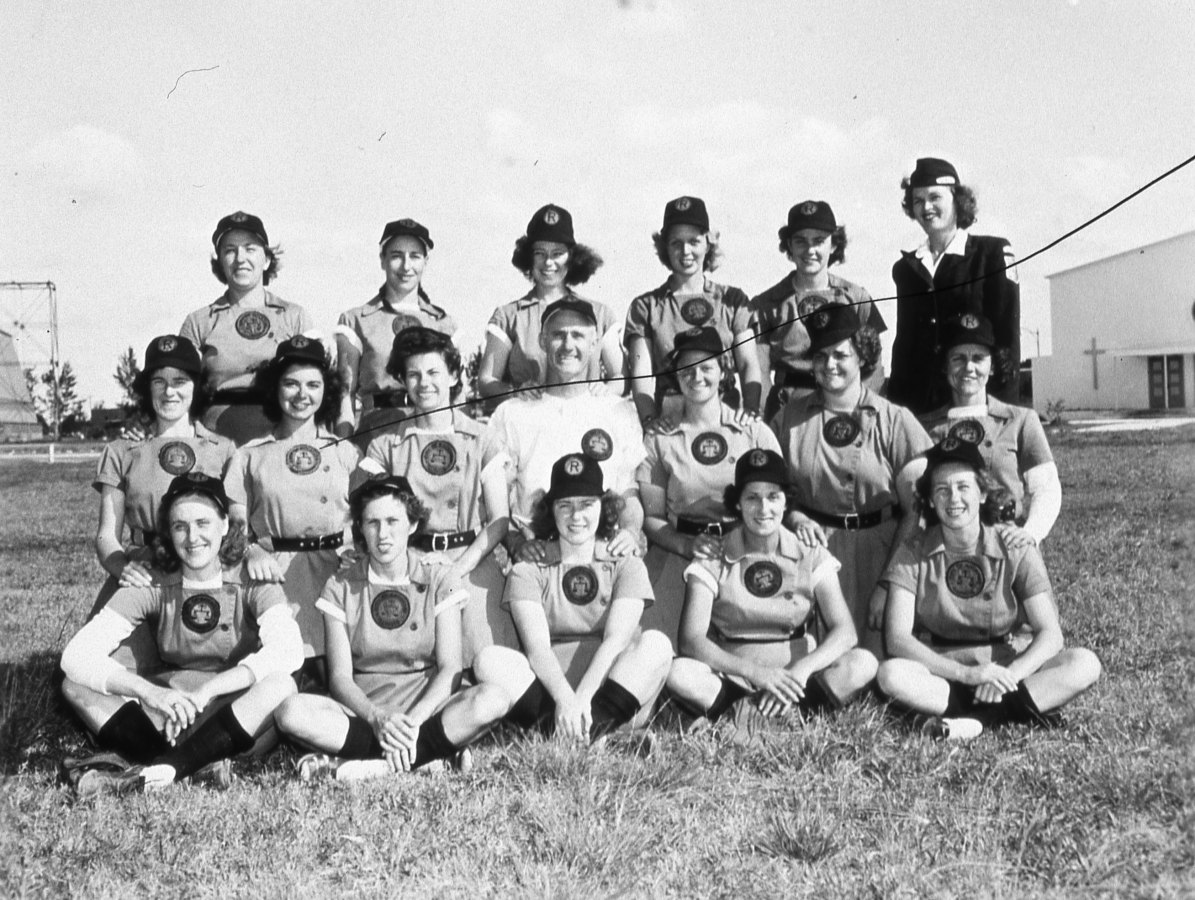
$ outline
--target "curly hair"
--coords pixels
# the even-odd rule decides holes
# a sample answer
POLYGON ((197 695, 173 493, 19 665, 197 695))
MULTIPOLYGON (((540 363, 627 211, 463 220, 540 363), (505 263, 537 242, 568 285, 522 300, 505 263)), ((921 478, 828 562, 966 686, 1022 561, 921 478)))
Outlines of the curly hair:
MULTIPOLYGON (((587 245, 578 243, 569 249, 568 266, 564 281, 566 285, 572 286, 586 283, 605 262, 597 252, 587 245)), ((524 234, 516 239, 511 259, 512 265, 522 273, 527 280, 532 280, 533 258, 533 242, 524 234)))
MULTIPOLYGON (((1012 494, 998 484, 986 470, 973 470, 978 487, 986 496, 980 510, 980 519, 983 524, 990 526, 1013 520, 1015 514, 1016 504, 1012 494)), ((921 512, 925 519, 927 528, 939 523, 939 519, 932 503, 932 477, 936 467, 930 465, 915 483, 915 495, 921 512)))
MULTIPOLYGON (((742 521, 742 513, 740 501, 741 497, 741 489, 731 483, 723 490, 723 504, 728 512, 732 513, 734 518, 738 521, 742 521)), ((781 486, 786 499, 785 510, 790 511, 800 508, 794 487, 789 486, 781 486)))
MULTIPOLYGON (((156 369, 149 371, 138 371, 132 385, 132 390, 137 402, 137 412, 147 421, 154 421, 156 417, 152 402, 151 382, 154 373, 160 370, 156 369)), ((194 421, 200 419, 210 405, 214 391, 205 379, 200 379, 190 376, 193 384, 193 396, 189 411, 190 418, 194 421)))
MULTIPOLYGON (((880 363, 882 352, 882 348, 879 335, 875 328, 869 325, 863 325, 849 339, 855 352, 859 359, 861 379, 865 380, 872 375, 880 363)), ((812 358, 818 351, 808 351, 806 356, 812 358)))
MULTIPOLYGON (((972 188, 960 184, 951 187, 955 205, 956 221, 959 228, 969 228, 977 219, 978 209, 976 196, 972 188)), ((910 178, 904 177, 901 183, 903 194, 901 205, 902 209, 908 218, 915 219, 913 208, 913 193, 914 189, 910 184, 910 178)))
MULTIPOLYGON (((736 390, 736 373, 732 357, 732 351, 728 350, 717 356, 721 372, 718 389, 719 396, 724 396, 736 390)), ((662 380, 666 388, 680 393, 679 375, 677 368, 679 357, 685 353, 704 352, 691 350, 677 351, 670 352, 664 361, 665 369, 655 376, 662 380)))
MULTIPOLYGON (((291 368, 312 366, 309 362, 285 358, 264 363, 255 371, 254 390, 260 395, 263 414, 276 425, 283 417, 278 395, 281 380, 291 368)), ((324 383, 324 396, 315 416, 316 424, 330 430, 334 425, 338 414, 342 385, 342 380, 337 371, 325 363, 319 367, 324 383)))
MULTIPOLYGON (((724 253, 720 246, 720 234, 714 230, 705 233, 708 249, 703 262, 703 272, 714 272, 724 260, 724 253)), ((668 254, 668 236, 661 231, 657 231, 652 234, 652 239, 658 259, 667 269, 672 270, 668 254)))
MULTIPOLYGON (((624 500, 612 491, 607 490, 601 497, 601 513, 596 535, 599 540, 608 540, 618 531, 620 517, 625 505, 624 500)), ((561 537, 555 523, 553 504, 542 497, 535 504, 530 525, 532 532, 538 540, 555 540, 561 537)))
MULTIPOLYGON (((280 270, 283 251, 280 245, 265 246, 265 255, 271 264, 264 270, 262 280, 264 285, 269 285, 278 274, 280 270)), ((227 285, 227 280, 217 253, 213 253, 210 263, 212 272, 220 283, 227 285)))
MULTIPOLYGON (((169 507, 164 504, 159 508, 156 525, 157 530, 151 542, 154 566, 162 572, 171 573, 181 570, 182 564, 170 536, 170 511, 179 500, 193 496, 206 496, 197 492, 193 494, 185 494, 175 497, 169 507)), ((230 521, 228 530, 222 540, 217 554, 223 568, 230 568, 240 565, 244 558, 248 542, 247 537, 242 527, 237 523, 230 521)), ((227 519, 226 513, 220 516, 227 519)))
POLYGON ((430 514, 429 510, 417 496, 410 492, 398 490, 382 481, 375 484, 368 483, 350 496, 350 509, 351 527, 354 544, 361 552, 366 552, 367 548, 362 527, 362 520, 366 506, 371 502, 382 497, 389 496, 396 498, 404 505, 413 534, 423 528, 430 514))
MULTIPOLYGON (((415 356, 432 353, 440 355, 451 375, 460 376, 462 372, 462 360, 459 350, 448 335, 429 329, 410 329, 399 332, 394 339, 392 349, 385 371, 401 384, 405 381, 405 367, 408 359, 415 356)), ((463 379, 458 377, 456 385, 451 389, 450 398, 455 401, 463 389, 463 379)))
MULTIPOLYGON (((828 268, 845 261, 845 250, 848 242, 844 226, 838 226, 831 234, 831 252, 827 264, 828 268)), ((791 234, 788 239, 780 240, 779 249, 782 254, 792 262, 792 258, 789 247, 791 234)))

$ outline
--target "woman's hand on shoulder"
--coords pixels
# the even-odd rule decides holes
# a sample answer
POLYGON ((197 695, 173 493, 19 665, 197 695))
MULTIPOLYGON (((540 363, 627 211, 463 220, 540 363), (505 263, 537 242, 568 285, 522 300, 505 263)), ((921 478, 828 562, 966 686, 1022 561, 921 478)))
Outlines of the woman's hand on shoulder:
POLYGON ((645 551, 645 541, 641 532, 620 528, 607 543, 607 551, 611 556, 620 557, 631 555, 643 555, 645 551))
POLYGON ((134 587, 145 588, 152 587, 154 582, 151 572, 139 562, 129 560, 124 566, 118 579, 119 587, 134 587))
POLYGON ((518 562, 528 562, 541 563, 545 561, 547 557, 547 542, 537 539, 525 540, 514 552, 514 559, 518 562))
POLYGON ((801 544, 812 549, 818 546, 827 547, 827 540, 824 530, 821 525, 799 512, 791 512, 786 517, 786 523, 796 536, 801 544))
POLYGON ((256 544, 252 544, 246 551, 245 560, 248 573, 252 579, 259 581, 280 583, 285 580, 280 566, 273 554, 256 544))
POLYGON ((690 557, 694 559, 718 559, 722 553, 722 538, 716 535, 700 534, 693 537, 690 547, 690 557))
POLYGON ((1013 523, 1003 523, 994 527, 1008 549, 1017 549, 1027 546, 1036 546, 1036 540, 1027 530, 1013 523))

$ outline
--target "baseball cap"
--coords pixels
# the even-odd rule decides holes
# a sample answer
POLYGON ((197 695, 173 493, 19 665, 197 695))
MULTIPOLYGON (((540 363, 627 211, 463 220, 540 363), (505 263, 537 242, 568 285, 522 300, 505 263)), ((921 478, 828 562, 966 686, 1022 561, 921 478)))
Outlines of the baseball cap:
POLYGON ((198 471, 193 471, 177 476, 172 480, 163 497, 161 504, 162 510, 169 510, 175 501, 187 495, 197 494, 207 497, 215 503, 222 513, 227 514, 229 509, 229 501, 222 480, 198 471))
POLYGON ((936 158, 919 158, 913 171, 908 180, 908 186, 912 188, 938 186, 957 186, 960 182, 958 174, 953 165, 947 161, 936 158))
POLYGON ((829 303, 802 318, 810 339, 810 345, 807 353, 811 355, 816 352, 838 344, 856 334, 862 326, 852 305, 840 303, 829 303))
POLYGON ((823 201, 806 200, 791 207, 789 211, 786 225, 781 227, 778 232, 780 240, 787 242, 792 232, 805 228, 816 229, 833 233, 838 227, 833 211, 829 204, 823 201))
POLYGON ((563 244, 571 247, 575 246, 572 216, 566 209, 554 204, 547 204, 536 211, 529 221, 526 228, 526 236, 529 241, 549 241, 563 244))
POLYGON ((666 236, 671 227, 684 224, 691 225, 698 228, 704 232, 708 232, 710 228, 709 216, 704 201, 699 198, 690 196, 682 196, 668 202, 664 211, 662 231, 666 236))
POLYGON ((427 228, 418 222, 408 217, 386 223, 378 245, 384 248, 391 239, 400 236, 409 236, 414 237, 421 241, 427 250, 433 249, 434 245, 427 228))
POLYGON ((550 504, 556 500, 568 497, 601 497, 604 492, 602 471, 599 462, 590 456, 578 453, 565 455, 554 463, 551 472, 549 489, 545 495, 545 501, 550 504))
POLYGON ((259 238, 263 246, 268 246, 268 237, 262 220, 258 217, 243 211, 237 211, 220 219, 212 235, 212 242, 214 247, 218 247, 223 236, 232 230, 243 230, 259 238))
POLYGON ((172 367, 198 378, 202 373, 202 361, 198 351, 189 339, 176 335, 163 335, 153 339, 146 348, 144 358, 145 362, 142 371, 148 373, 167 367, 172 367))

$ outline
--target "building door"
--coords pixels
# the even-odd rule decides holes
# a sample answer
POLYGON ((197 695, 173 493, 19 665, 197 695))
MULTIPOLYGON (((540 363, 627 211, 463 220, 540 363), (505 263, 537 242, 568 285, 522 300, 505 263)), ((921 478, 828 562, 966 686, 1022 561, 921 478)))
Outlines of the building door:
POLYGON ((1149 409, 1166 409, 1166 374, 1164 357, 1152 356, 1148 358, 1149 409))
POLYGON ((1167 389, 1167 408, 1174 409, 1185 407, 1184 374, 1183 355, 1168 355, 1166 359, 1167 389))

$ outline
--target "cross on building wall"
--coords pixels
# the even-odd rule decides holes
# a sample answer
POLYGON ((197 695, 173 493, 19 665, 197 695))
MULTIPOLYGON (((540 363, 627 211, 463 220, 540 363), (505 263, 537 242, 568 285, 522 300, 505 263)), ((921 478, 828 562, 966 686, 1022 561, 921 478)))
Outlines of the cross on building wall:
POLYGON ((1103 349, 1097 349, 1097 341, 1095 337, 1091 338, 1091 349, 1082 351, 1084 355, 1090 355, 1092 359, 1092 365, 1093 389, 1098 391, 1099 387, 1098 368, 1098 356, 1106 354, 1107 351, 1103 349))

